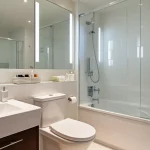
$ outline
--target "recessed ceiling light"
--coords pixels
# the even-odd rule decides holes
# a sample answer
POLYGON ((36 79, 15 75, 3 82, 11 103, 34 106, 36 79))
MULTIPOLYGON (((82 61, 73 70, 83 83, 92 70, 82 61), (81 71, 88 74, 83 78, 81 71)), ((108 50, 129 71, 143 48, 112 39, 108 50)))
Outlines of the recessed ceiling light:
POLYGON ((25 3, 29 2, 27 1, 29 0, 24 0, 25 3))
POLYGON ((31 21, 28 21, 28 23, 31 23, 31 21))

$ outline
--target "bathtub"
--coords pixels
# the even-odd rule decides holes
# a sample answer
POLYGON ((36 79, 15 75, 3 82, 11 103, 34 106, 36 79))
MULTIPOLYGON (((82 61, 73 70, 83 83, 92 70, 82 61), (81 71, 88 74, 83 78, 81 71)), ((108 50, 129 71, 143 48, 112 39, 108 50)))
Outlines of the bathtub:
POLYGON ((97 132, 96 141, 97 142, 104 145, 114 149, 117 150, 149 150, 150 144, 149 140, 150 130, 150 120, 148 120, 149 116, 149 112, 150 108, 146 108, 145 106, 139 107, 139 105, 115 101, 105 100, 100 100, 98 105, 98 103, 97 102, 93 103, 81 104, 79 107, 79 120, 85 122, 94 126, 97 132))
POLYGON ((128 116, 132 116, 140 118, 149 119, 150 119, 150 111, 149 113, 150 108, 149 108, 145 106, 140 106, 139 104, 127 103, 122 102, 118 101, 108 100, 103 100, 101 99, 98 104, 97 102, 93 103, 81 104, 81 106, 86 107, 90 107, 96 110, 101 110, 105 111, 109 113, 114 112, 112 113, 116 113, 116 115, 122 114, 128 116))

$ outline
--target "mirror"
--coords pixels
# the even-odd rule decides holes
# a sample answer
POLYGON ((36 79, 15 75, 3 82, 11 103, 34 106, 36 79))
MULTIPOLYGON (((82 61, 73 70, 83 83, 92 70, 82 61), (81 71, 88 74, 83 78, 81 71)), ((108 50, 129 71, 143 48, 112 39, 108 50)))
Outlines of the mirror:
POLYGON ((69 11, 50 2, 45 0, 37 0, 35 6, 35 30, 36 34, 35 39, 35 68, 38 69, 72 69, 73 57, 73 44, 72 40, 73 34, 73 28, 72 15, 69 11))
POLYGON ((34 0, 0 0, 0 68, 22 69, 27 69, 31 67, 34 67, 34 0))

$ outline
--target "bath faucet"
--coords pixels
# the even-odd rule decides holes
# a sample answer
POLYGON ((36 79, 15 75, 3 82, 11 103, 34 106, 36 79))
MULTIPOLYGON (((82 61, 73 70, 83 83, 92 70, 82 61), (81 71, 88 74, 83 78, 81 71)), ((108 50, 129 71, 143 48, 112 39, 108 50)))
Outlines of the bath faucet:
POLYGON ((94 97, 92 100, 93 101, 97 101, 99 105, 99 98, 95 99, 94 97))
POLYGON ((100 88, 96 89, 96 87, 94 87, 94 91, 96 92, 97 91, 99 95, 100 92, 100 88))

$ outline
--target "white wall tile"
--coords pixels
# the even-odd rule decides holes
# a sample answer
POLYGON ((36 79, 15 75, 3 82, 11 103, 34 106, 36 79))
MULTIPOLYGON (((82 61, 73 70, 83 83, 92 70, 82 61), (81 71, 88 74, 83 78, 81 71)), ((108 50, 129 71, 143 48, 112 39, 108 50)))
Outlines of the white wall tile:
MULTIPOLYGON (((66 118, 70 118, 77 119, 77 103, 73 104, 69 103, 67 99, 68 97, 73 96, 77 97, 77 93, 76 86, 77 86, 75 81, 71 82, 60 82, 56 83, 54 82, 34 84, 30 84, 14 85, 5 85, 6 89, 8 90, 9 98, 10 99, 14 99, 22 101, 28 103, 33 104, 33 98, 34 96, 50 94, 55 93, 62 93, 66 94, 66 114, 66 118)), ((1 90, 4 85, 1 84, 0 87, 1 90)))

